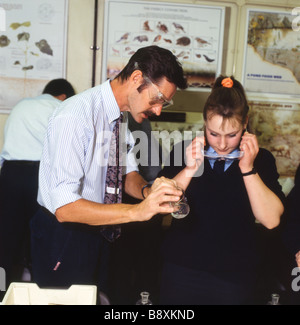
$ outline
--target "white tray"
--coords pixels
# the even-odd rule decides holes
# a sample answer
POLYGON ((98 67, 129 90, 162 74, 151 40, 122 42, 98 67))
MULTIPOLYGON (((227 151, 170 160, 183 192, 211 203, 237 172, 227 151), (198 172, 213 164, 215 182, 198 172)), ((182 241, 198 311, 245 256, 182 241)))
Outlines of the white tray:
POLYGON ((96 305, 97 288, 96 286, 80 285, 73 285, 69 288, 65 290, 63 289, 43 289, 39 288, 37 284, 33 283, 11 283, 8 289, 2 302, 2 305, 96 305))

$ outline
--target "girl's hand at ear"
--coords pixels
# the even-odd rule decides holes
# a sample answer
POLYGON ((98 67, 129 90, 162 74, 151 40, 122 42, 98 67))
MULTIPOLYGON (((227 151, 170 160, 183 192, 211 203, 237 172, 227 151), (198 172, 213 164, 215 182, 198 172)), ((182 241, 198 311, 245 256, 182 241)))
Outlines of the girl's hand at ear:
POLYGON ((246 173, 252 170, 254 165, 254 161, 259 151, 259 147, 256 135, 245 132, 242 138, 240 145, 240 150, 244 152, 244 156, 240 159, 239 166, 240 168, 242 173, 246 173))
POLYGON ((204 148, 205 144, 205 138, 203 137, 195 137, 189 146, 187 147, 186 152, 186 164, 187 168, 193 170, 197 170, 203 162, 204 161, 204 157, 201 151, 201 148, 204 148))

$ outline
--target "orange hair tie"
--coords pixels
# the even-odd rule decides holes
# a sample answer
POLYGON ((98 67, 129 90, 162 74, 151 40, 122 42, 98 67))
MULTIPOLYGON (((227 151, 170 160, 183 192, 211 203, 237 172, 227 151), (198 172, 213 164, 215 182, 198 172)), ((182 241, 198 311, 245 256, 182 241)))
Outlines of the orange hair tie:
POLYGON ((228 77, 229 78, 225 78, 221 81, 223 82, 221 83, 223 87, 230 88, 234 87, 233 86, 233 82, 232 79, 228 77))

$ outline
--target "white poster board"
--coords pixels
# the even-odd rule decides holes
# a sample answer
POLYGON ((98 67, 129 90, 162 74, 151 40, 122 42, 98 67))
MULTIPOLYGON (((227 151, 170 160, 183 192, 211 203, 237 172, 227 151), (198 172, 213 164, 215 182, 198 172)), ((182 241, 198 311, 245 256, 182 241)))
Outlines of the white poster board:
POLYGON ((106 0, 105 7, 104 37, 102 75, 102 81, 115 78, 138 48, 155 45, 171 50, 182 64, 188 82, 189 90, 203 90, 212 86, 216 78, 221 72, 225 8, 198 5, 140 1, 120 0, 106 0))
POLYGON ((48 81, 58 78, 64 78, 66 71, 67 19, 68 0, 15 0, 14 2, 6 0, 0 1, 1 16, 5 21, 5 29, 0 31, 0 112, 10 112, 10 110, 21 98, 35 96, 40 94, 48 81))
POLYGON ((300 161, 300 130, 299 126, 300 122, 300 104, 291 102, 281 102, 259 101, 249 101, 250 111, 249 118, 251 129, 257 136, 260 146, 271 151, 276 159, 277 169, 281 177, 289 177, 294 178, 297 169, 300 161))
POLYGON ((281 12, 266 10, 259 10, 248 9, 247 17, 247 32, 245 46, 245 53, 243 77, 243 83, 246 91, 256 93, 266 93, 274 95, 286 95, 296 97, 300 97, 300 33, 293 29, 293 21, 296 17, 292 15, 292 10, 289 12, 281 12))

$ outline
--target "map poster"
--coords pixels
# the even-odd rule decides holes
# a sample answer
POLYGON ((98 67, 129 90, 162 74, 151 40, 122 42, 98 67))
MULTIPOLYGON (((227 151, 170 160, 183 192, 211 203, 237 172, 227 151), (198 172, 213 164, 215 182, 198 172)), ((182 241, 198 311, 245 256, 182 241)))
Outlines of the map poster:
POLYGON ((247 92, 270 93, 279 95, 283 94, 296 97, 300 96, 300 32, 293 30, 292 25, 295 18, 292 14, 292 10, 288 12, 257 11, 248 9, 248 26, 245 49, 245 54, 243 78, 243 83, 247 92))
POLYGON ((250 101, 249 104, 250 109, 249 120, 249 130, 256 134, 260 147, 265 148, 271 151, 276 160, 278 172, 282 177, 290 177, 294 178, 297 168, 300 162, 300 104, 298 103, 279 102, 255 101, 250 101))
POLYGON ((11 108, 21 99, 25 97, 32 97, 41 94, 44 87, 47 82, 53 79, 65 77, 66 63, 67 10, 68 6, 68 0, 13 0, 0 0, 1 16, 5 22, 5 26, 0 31, 0 112, 5 112, 9 113, 11 108))
POLYGON ((104 45, 102 80, 113 79, 122 69, 131 57, 139 48, 152 45, 156 45, 171 50, 182 64, 188 83, 189 90, 202 90, 206 88, 211 88, 217 76, 221 71, 224 28, 224 15, 225 11, 223 7, 214 7, 195 5, 139 1, 113 0, 106 0, 105 12, 104 45))

